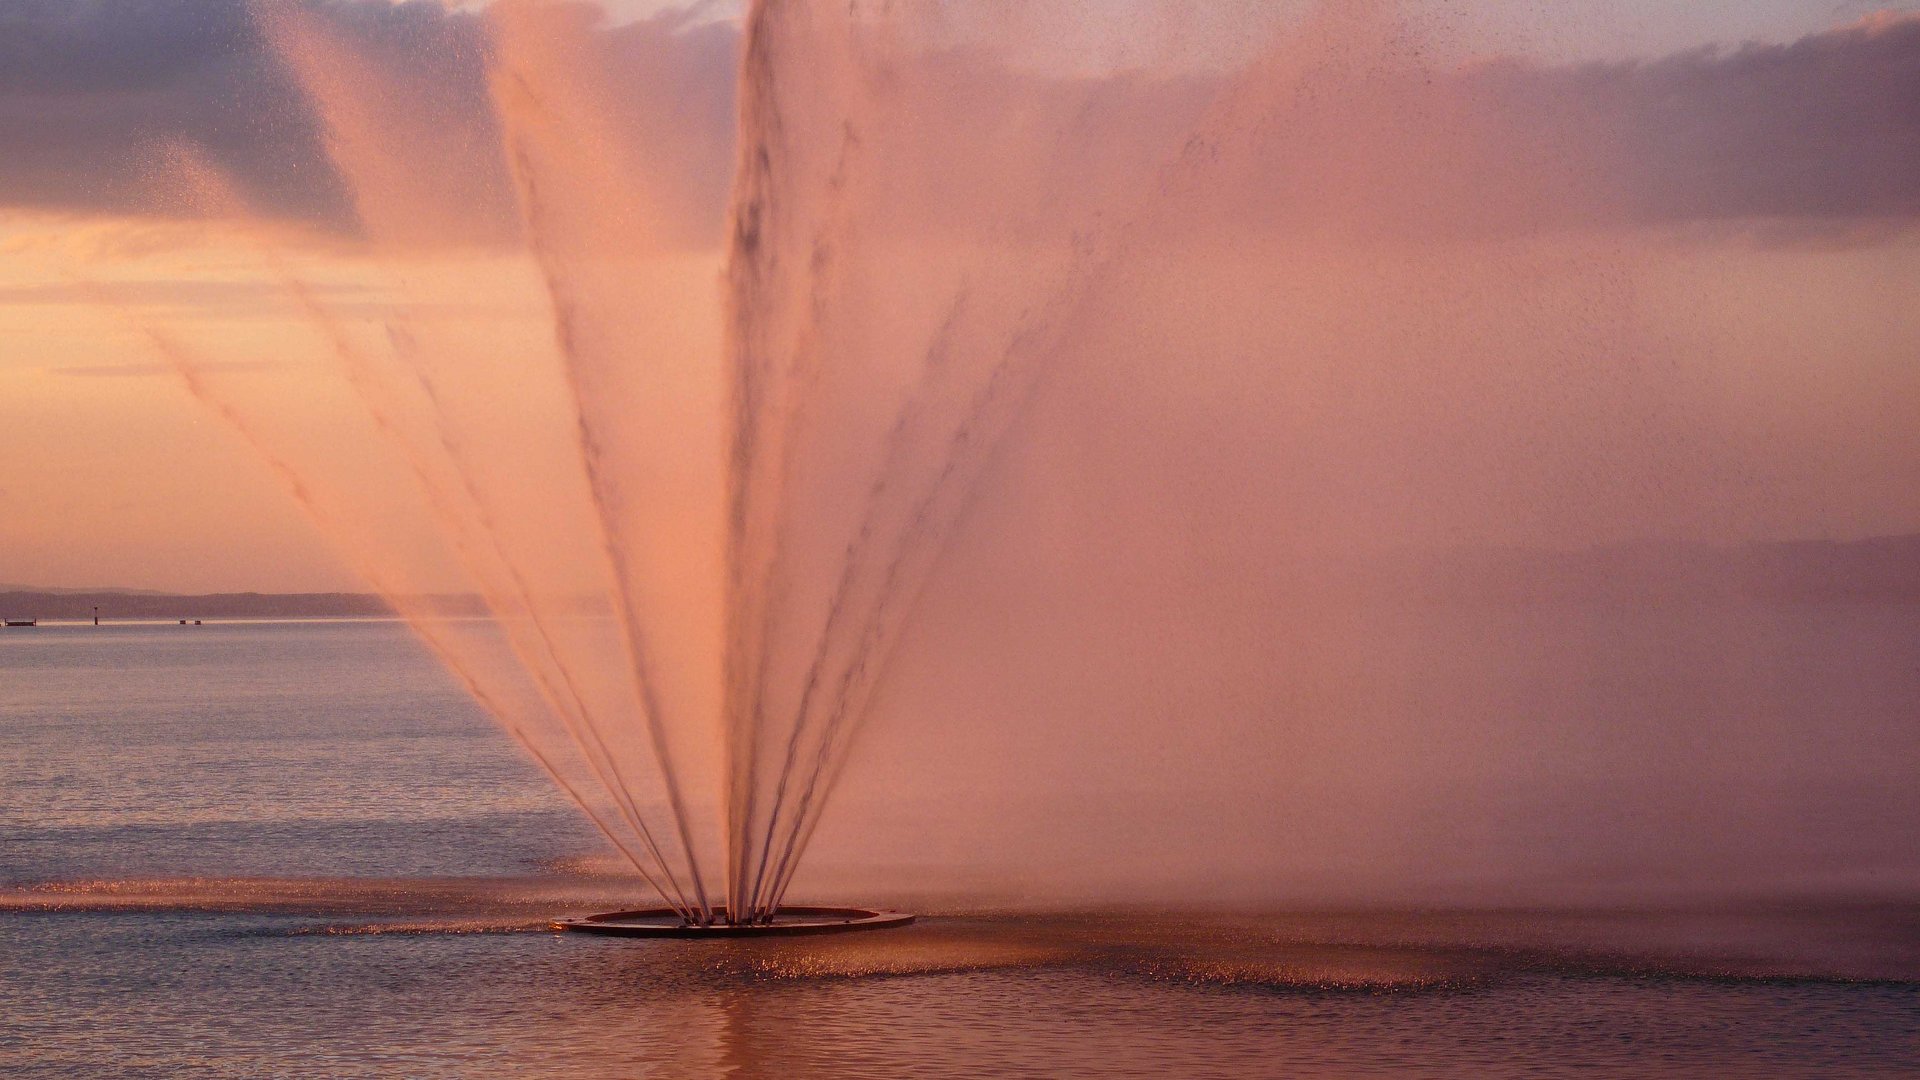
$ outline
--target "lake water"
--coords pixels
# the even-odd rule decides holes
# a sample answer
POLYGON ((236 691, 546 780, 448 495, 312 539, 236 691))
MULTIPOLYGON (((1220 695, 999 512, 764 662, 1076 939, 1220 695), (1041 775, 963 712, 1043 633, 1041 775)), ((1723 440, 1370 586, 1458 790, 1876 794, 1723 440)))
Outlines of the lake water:
POLYGON ((39 627, 0 636, 0 1076, 767 1076, 1920 1076, 1920 904, 1894 900, 1593 911, 1297 911, 1218 913, 951 910, 902 930, 791 942, 695 943, 617 941, 548 932, 546 917, 631 902, 625 883, 592 873, 593 834, 393 622, 313 622, 39 627))

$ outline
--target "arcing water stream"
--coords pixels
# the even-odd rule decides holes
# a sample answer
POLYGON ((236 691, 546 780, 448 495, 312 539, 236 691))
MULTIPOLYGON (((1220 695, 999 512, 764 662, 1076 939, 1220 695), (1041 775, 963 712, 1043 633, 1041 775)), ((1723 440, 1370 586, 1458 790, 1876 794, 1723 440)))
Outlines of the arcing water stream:
MULTIPOLYGON (((1150 667, 1207 671, 1212 652, 1242 661, 1221 686, 1264 686, 1260 731, 1243 731, 1236 689, 1190 690, 1093 738, 1142 767, 1191 751, 1199 762, 1135 807, 1110 790, 1086 811, 1106 851, 1125 851, 1151 820, 1191 810, 1185 793, 1344 783, 1386 808, 1450 769, 1476 793, 1544 792, 1536 766, 1591 777, 1611 760, 1573 735, 1547 749, 1496 732, 1536 703, 1577 712, 1603 675, 1540 689, 1555 659, 1476 652, 1465 637, 1438 659, 1354 615, 1429 590, 1436 553, 1473 545, 1582 546, 1660 534, 1751 541, 1790 476, 1750 498, 1726 478, 1762 459, 1768 425, 1716 412, 1725 388, 1702 343, 1730 340, 1713 293, 1702 299, 1620 175, 1620 147, 1541 73, 1440 61, 1411 4, 1329 3, 1291 21, 1236 13, 1207 60, 1085 72, 1086 57, 1034 46, 1030 12, 927 2, 884 7, 758 0, 741 22, 731 200, 723 223, 710 210, 718 180, 685 43, 706 28, 684 14, 619 25, 572 4, 501 0, 478 14, 401 9, 370 30, 332 8, 260 1, 255 22, 308 100, 352 216, 355 239, 326 241, 380 291, 349 306, 316 287, 311 237, 256 221, 251 265, 318 359, 297 372, 236 372, 212 362, 225 352, 295 351, 279 343, 224 341, 130 312, 192 391, 261 453, 317 523, 670 905, 692 922, 765 920, 792 887, 924 601, 974 517, 988 511, 1052 563, 1072 631, 1035 649, 1055 670, 1089 672, 1106 626, 1153 628, 1150 667), (1068 465, 1039 498, 1006 477, 1014 452, 1068 465), (478 596, 485 619, 450 619, 443 594, 478 596), (1099 427, 1108 411, 1139 428, 1131 442, 1099 427), (1141 587, 1139 579, 1183 565, 1188 578, 1141 587)), ((1648 695, 1647 731, 1725 686, 1762 716, 1779 704, 1744 677, 1773 662, 1728 616, 1723 635, 1671 631, 1712 664, 1648 695)), ((247 214, 218 169, 184 149, 162 171, 174 187, 226 220, 247 214)), ((1649 805, 1668 805, 1675 762, 1628 759, 1649 805)), ((1295 861, 1333 863, 1304 824, 1265 831, 1295 861)), ((1123 4, 1108 19, 1115 38, 1151 38, 1167 25, 1123 4)), ((1727 767, 1723 791, 1740 793, 1776 768, 1772 758, 1727 767)), ((1550 641, 1592 629, 1585 607, 1551 615, 1550 641)), ((1024 588, 1001 574, 976 591, 1011 608, 1024 588)), ((1195 861, 1261 860, 1222 836, 1195 861)), ((1608 849, 1580 826, 1544 847, 1608 849)), ((1034 713, 1070 731, 1088 705, 1034 713)), ((1852 459, 1899 461, 1865 438, 1852 459)))

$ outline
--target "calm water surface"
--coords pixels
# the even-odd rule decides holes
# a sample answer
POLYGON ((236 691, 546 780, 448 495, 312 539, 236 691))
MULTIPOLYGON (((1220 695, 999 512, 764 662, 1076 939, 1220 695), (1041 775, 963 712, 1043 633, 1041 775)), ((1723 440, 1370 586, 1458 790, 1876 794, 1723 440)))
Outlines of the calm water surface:
POLYGON ((543 931, 547 914, 622 900, 618 884, 568 871, 593 837, 395 624, 380 621, 37 628, 0 637, 0 1076, 177 1076, 1920 1076, 1920 909, 1910 904, 1626 912, 939 915, 906 930, 813 941, 706 944, 615 942, 543 931))

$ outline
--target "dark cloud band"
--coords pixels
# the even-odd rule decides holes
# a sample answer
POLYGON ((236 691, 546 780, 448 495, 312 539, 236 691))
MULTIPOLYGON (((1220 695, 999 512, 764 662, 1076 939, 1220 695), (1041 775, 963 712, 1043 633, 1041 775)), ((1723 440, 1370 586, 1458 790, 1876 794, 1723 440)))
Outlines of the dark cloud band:
MULTIPOLYGON (((1760 217, 1834 222, 1920 215, 1920 19, 1883 19, 1781 45, 1689 53, 1651 62, 1556 68, 1505 61, 1451 74, 1421 91, 1475 104, 1475 115, 1500 129, 1490 152, 1554 154, 1578 143, 1583 167, 1604 172, 1604 183, 1522 217, 1672 223, 1760 217)), ((161 213, 152 176, 153 147, 168 141, 189 141, 230 174, 264 213, 351 228, 350 201, 326 159, 320 123, 290 73, 268 47, 243 0, 0 0, 0 206, 161 213)), ((689 234, 717 237, 730 173, 735 26, 662 17, 649 23, 601 29, 613 65, 627 64, 652 87, 674 79, 680 107, 710 136, 676 161, 698 216, 689 234)), ((418 0, 317 0, 309 6, 379 62, 413 66, 426 62, 464 124, 489 127, 484 34, 477 17, 418 0)), ((1170 126, 1204 98, 1193 83, 1118 82, 1100 93, 1120 139, 1129 125, 1170 126)), ((1008 101, 1056 96, 1062 87, 1037 76, 1001 72, 989 82, 1008 101)), ((509 184, 503 171, 480 178, 476 216, 508 216, 509 184)))

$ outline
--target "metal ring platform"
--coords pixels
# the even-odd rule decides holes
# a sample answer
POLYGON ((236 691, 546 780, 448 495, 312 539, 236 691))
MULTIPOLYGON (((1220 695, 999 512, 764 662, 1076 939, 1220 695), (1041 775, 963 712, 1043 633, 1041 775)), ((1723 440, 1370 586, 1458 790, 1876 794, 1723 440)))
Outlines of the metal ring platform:
POLYGON ((795 906, 779 908, 770 922, 734 925, 722 921, 707 925, 689 923, 673 908, 655 908, 592 914, 576 918, 553 920, 552 929, 614 936, 683 939, 732 938, 805 935, 903 927, 915 922, 913 913, 845 907, 795 906))

